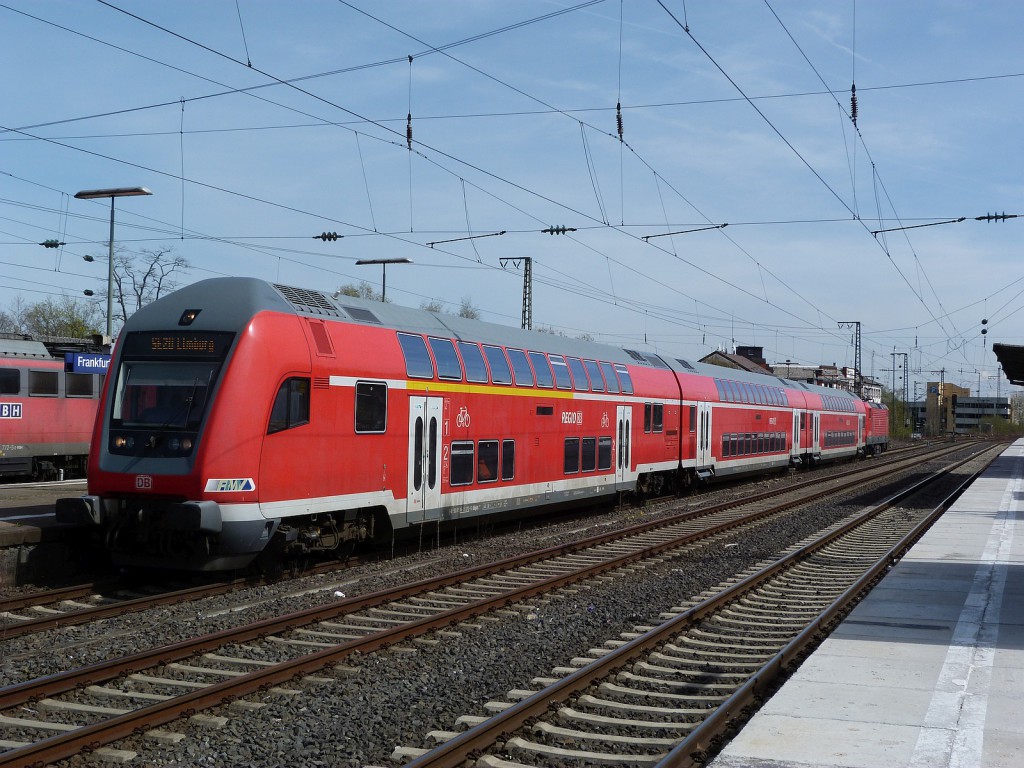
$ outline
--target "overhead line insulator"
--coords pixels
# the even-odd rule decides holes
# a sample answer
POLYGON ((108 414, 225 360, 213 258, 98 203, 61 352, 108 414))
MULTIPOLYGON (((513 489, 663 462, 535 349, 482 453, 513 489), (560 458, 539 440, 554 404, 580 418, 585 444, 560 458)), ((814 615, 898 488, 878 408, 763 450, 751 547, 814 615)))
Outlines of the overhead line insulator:
POLYGON ((325 242, 328 241, 335 241, 344 236, 340 236, 335 232, 323 232, 319 235, 314 235, 312 239, 320 239, 325 242))
POLYGON ((568 232, 574 232, 578 230, 576 228, 568 227, 562 225, 560 226, 554 226, 541 230, 541 232, 551 235, 562 235, 568 232))

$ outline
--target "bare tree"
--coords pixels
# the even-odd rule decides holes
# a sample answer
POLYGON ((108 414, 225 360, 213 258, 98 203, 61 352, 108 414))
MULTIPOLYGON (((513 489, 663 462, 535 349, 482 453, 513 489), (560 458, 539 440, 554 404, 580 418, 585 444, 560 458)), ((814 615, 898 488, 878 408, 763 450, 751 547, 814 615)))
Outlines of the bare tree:
POLYGON ((0 311, 0 332, 9 333, 25 333, 25 317, 28 307, 23 297, 19 295, 14 298, 7 310, 0 311))
POLYGON ((480 315, 479 309, 473 305, 471 297, 467 296, 462 298, 458 315, 460 317, 471 319, 479 319, 480 315))
POLYGON ((593 335, 584 332, 572 337, 567 333, 552 326, 538 326, 533 330, 546 334, 568 338, 573 338, 577 340, 591 342, 595 341, 595 337, 593 335))
POLYGON ((420 308, 425 311, 436 313, 445 313, 444 305, 440 300, 432 299, 432 300, 421 303, 420 308))
POLYGON ((114 299, 120 310, 119 320, 124 323, 129 315, 177 288, 179 284, 175 278, 176 274, 186 271, 190 265, 184 257, 172 255, 170 248, 152 250, 143 250, 139 256, 121 252, 114 256, 114 299))

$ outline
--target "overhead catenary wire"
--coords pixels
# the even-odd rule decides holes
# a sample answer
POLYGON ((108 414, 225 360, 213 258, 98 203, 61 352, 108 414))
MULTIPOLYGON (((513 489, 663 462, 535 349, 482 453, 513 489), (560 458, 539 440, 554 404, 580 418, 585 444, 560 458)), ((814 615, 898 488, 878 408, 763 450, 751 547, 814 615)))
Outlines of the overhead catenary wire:
MULTIPOLYGON (((362 236, 368 236, 371 232, 367 230, 360 230, 361 237, 362 236)), ((374 226, 369 227, 369 229, 376 231, 377 227, 375 221, 373 225, 374 226)), ((470 228, 468 222, 468 208, 467 210, 467 229, 469 229, 470 228)), ((417 222, 418 224, 417 228, 421 228, 422 226, 422 222, 417 222)), ((579 227, 583 223, 581 222, 574 222, 574 221, 570 223, 577 223, 579 227)), ((422 119, 422 118, 419 114, 417 117, 418 121, 422 119)), ((734 223, 730 226, 738 226, 738 224, 734 223)), ((763 288, 763 282, 764 282, 762 277, 762 290, 763 288)), ((366 173, 366 168, 364 168, 364 173, 366 173)), ((667 226, 666 229, 669 229, 672 228, 667 226)), ((182 176, 185 174, 181 173, 180 175, 182 176)), ((366 182, 366 178, 365 181, 365 185, 367 185, 366 182)), ((622 225, 625 226, 625 223, 622 225)), ((464 193, 465 195, 465 191, 464 189, 464 193)), ((559 219, 555 219, 556 221, 559 219)))
MULTIPOLYGON (((852 214, 854 220, 858 222, 868 231, 867 226, 856 213, 821 175, 754 102, 750 99, 739 85, 724 69, 690 31, 688 27, 682 24, 661 0, 656 0, 669 17, 683 30, 689 38, 712 64, 740 94, 769 127, 812 173, 838 202, 852 214)), ((883 242, 878 241, 881 248, 908 286, 913 290, 905 274, 899 268, 888 249, 883 242)), ((934 318, 936 317, 919 292, 914 290, 915 295, 929 314, 934 318)), ((779 23, 785 28, 779 18, 779 23)), ((771 9, 766 0, 765 4, 771 9)))

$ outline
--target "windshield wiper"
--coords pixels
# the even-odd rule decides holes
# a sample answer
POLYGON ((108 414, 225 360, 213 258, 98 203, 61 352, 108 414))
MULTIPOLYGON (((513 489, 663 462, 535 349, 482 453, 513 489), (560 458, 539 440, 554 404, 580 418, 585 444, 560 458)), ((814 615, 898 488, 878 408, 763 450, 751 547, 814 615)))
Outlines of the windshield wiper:
MULTIPOLYGON (((195 398, 199 383, 199 378, 197 375, 193 384, 193 388, 188 401, 188 408, 185 415, 183 426, 183 428, 187 429, 192 409, 195 402, 195 398)), ((211 369, 208 373, 208 379, 206 383, 206 391, 209 392, 212 380, 213 370, 211 369)))

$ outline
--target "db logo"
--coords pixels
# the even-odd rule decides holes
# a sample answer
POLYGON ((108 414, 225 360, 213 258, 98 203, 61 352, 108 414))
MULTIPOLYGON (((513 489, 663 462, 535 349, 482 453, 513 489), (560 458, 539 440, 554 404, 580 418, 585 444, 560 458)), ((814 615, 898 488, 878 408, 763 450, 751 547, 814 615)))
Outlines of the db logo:
POLYGON ((146 475, 140 475, 135 477, 135 486, 136 490, 150 490, 153 486, 153 480, 152 476, 146 475))

